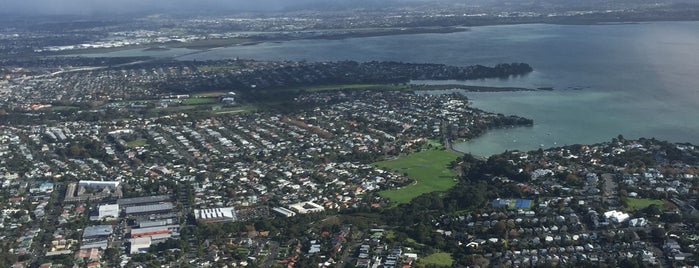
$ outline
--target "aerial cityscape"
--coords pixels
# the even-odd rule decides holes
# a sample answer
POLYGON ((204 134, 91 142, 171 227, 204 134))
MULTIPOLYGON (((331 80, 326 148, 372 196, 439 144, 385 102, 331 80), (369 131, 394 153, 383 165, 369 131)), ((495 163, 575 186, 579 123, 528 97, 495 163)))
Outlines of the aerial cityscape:
POLYGON ((174 1, 38 0, 3 4, 0 21, 0 267, 671 267, 699 266, 699 105, 699 3, 687 0, 642 1, 492 0, 424 0, 174 1))

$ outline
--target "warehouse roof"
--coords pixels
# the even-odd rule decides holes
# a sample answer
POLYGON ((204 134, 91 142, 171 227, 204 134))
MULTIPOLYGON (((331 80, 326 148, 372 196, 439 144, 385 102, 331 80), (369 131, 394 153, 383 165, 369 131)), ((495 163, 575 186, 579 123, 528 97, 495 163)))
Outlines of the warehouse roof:
POLYGON ((160 195, 158 196, 148 196, 142 197, 128 198, 124 198, 117 200, 117 204, 124 206, 137 205, 153 203, 157 203, 166 201, 170 199, 170 197, 166 195, 160 195))
POLYGON ((135 214, 146 213, 164 211, 172 210, 174 207, 173 203, 166 203, 156 204, 150 205, 134 206, 126 208, 126 214, 135 214))
POLYGON ((94 226, 89 226, 84 229, 83 234, 83 238, 97 237, 102 236, 107 236, 112 234, 113 232, 113 227, 110 225, 98 225, 94 226))

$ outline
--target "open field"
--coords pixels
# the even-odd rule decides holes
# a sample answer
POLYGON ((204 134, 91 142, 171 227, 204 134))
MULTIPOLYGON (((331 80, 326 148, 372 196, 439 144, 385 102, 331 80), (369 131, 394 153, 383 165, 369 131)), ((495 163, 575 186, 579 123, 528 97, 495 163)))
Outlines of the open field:
POLYGON ((436 149, 440 150, 444 148, 444 146, 440 140, 434 139, 429 139, 425 145, 426 148, 431 149, 436 149))
POLYGON ((132 148, 136 147, 140 147, 145 145, 147 144, 147 140, 145 139, 135 139, 137 140, 133 140, 126 143, 128 147, 132 148))
POLYGON ((192 98, 184 99, 183 102, 184 105, 194 105, 209 104, 218 103, 218 99, 214 97, 196 97, 192 98))
POLYGON ((420 264, 429 265, 434 265, 442 267, 451 267, 453 263, 453 259, 450 253, 435 253, 418 259, 420 264))
POLYGON ((662 207, 664 205, 664 201, 662 200, 657 199, 637 198, 626 198, 622 200, 625 204, 625 206, 631 210, 636 210, 643 209, 653 204, 657 205, 662 207))
POLYGON ((220 91, 208 91, 206 92, 201 92, 193 94, 192 96, 197 97, 219 97, 224 95, 228 92, 220 91))
POLYGON ((429 150, 410 154, 394 160, 383 161, 374 163, 375 166, 403 174, 404 172, 409 177, 416 181, 412 184, 395 190, 382 191, 380 195, 391 200, 397 204, 410 202, 414 198, 422 194, 437 191, 444 191, 449 189, 457 183, 454 181, 455 173, 448 168, 449 163, 456 159, 458 155, 450 151, 436 150, 429 150))

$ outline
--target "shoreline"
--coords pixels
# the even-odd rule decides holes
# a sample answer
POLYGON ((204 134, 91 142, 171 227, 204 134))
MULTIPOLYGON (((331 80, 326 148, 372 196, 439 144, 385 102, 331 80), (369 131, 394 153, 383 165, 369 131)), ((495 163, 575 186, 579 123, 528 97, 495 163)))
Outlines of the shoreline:
MULTIPOLYGON (((530 91, 549 91, 554 90, 540 89, 536 89, 520 87, 506 87, 484 86, 461 85, 459 84, 448 84, 444 85, 409 85, 409 87, 418 87, 414 90, 426 91, 433 90, 463 90, 467 92, 507 92, 530 91)), ((463 81, 468 81, 467 79, 463 81)))
MULTIPOLYGON (((339 40, 355 38, 377 37, 386 36, 420 34, 438 34, 464 32, 469 31, 471 27, 463 26, 441 26, 437 27, 397 27, 365 29, 336 29, 309 31, 302 34, 322 34, 314 36, 283 36, 264 38, 248 37, 250 38, 233 38, 211 39, 198 40, 190 42, 179 42, 173 41, 164 43, 142 44, 118 47, 77 49, 53 52, 39 53, 35 55, 43 57, 60 56, 71 56, 82 57, 86 55, 141 49, 145 51, 153 51, 152 47, 160 47, 159 51, 174 49, 186 49, 195 50, 191 53, 205 52, 210 50, 235 46, 252 46, 264 43, 268 43, 283 42, 301 40, 339 40)), ((284 35, 284 32, 273 32, 270 34, 284 35)))
POLYGON ((552 25, 573 26, 578 25, 601 26, 630 25, 648 23, 679 22, 694 22, 699 20, 687 18, 674 20, 665 19, 655 20, 631 20, 615 21, 611 20, 589 21, 582 20, 560 21, 519 21, 499 23, 476 23, 469 25, 402 27, 347 29, 322 29, 296 33, 309 36, 286 36, 288 32, 271 32, 267 34, 278 35, 270 37, 242 37, 198 40, 191 42, 182 42, 172 41, 164 43, 140 44, 120 47, 79 49, 53 52, 43 52, 25 56, 51 57, 58 56, 92 57, 88 54, 98 54, 139 49, 146 50, 155 46, 170 49, 188 49, 193 50, 190 54, 205 52, 210 50, 236 46, 252 46, 264 43, 271 43, 304 40, 341 40, 345 39, 418 34, 443 34, 465 32, 477 27, 509 26, 520 25, 552 25))

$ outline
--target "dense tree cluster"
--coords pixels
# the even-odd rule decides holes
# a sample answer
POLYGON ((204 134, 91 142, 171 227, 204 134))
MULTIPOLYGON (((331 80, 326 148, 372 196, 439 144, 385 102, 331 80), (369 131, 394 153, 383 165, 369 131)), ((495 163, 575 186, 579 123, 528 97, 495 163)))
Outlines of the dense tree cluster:
POLYGON ((462 80, 513 76, 527 74, 533 70, 531 66, 525 63, 511 63, 499 64, 493 67, 478 65, 460 67, 441 64, 420 64, 396 62, 382 62, 374 61, 362 63, 351 61, 341 61, 339 62, 305 62, 298 64, 281 66, 276 68, 266 68, 247 71, 242 71, 238 68, 223 68, 206 72, 190 77, 182 77, 161 83, 158 87, 179 92, 188 92, 205 91, 224 88, 234 88, 242 90, 261 89, 269 89, 332 84, 392 83, 403 83, 412 80, 438 80, 453 79, 462 80))

